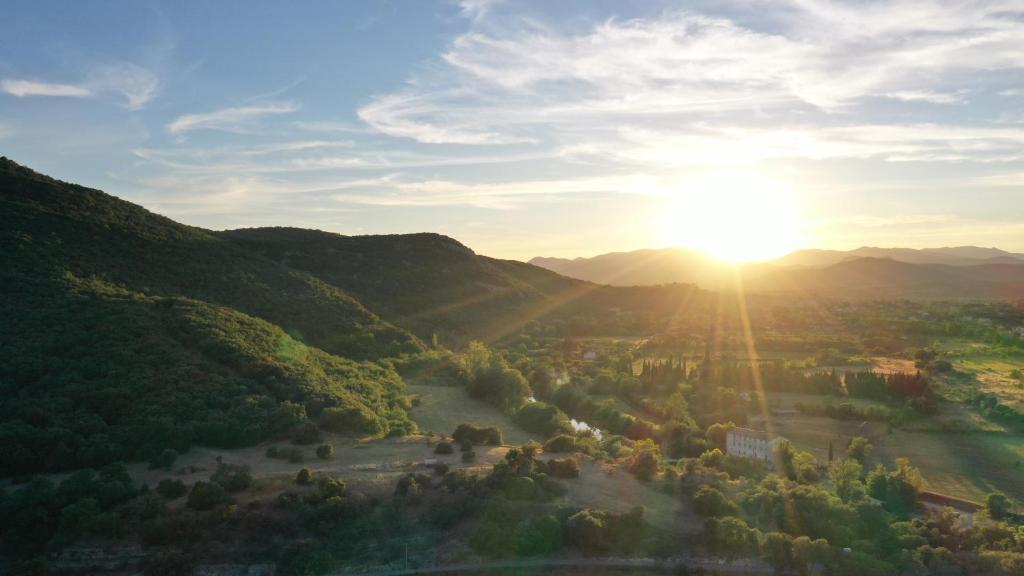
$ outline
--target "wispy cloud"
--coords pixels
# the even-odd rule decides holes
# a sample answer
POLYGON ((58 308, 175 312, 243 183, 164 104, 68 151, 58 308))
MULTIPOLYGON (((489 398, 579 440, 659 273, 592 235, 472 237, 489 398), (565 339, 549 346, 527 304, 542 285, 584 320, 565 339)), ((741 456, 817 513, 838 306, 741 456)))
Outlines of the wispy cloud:
POLYGON ((232 132, 243 132, 255 122, 266 117, 291 113, 297 111, 298 107, 291 103, 271 104, 226 108, 206 113, 184 115, 167 124, 166 128, 170 134, 179 136, 191 131, 202 130, 216 130, 232 132))
POLYGON ((884 94, 885 97, 905 102, 925 102, 939 104, 953 104, 965 102, 963 93, 946 93, 930 91, 917 91, 907 90, 884 94))
POLYGON ((154 73, 147 69, 131 63, 117 63, 97 67, 92 72, 88 85, 93 92, 115 94, 122 98, 124 106, 132 110, 139 110, 158 95, 160 86, 160 81, 154 73))
POLYGON ((76 84, 56 83, 22 79, 5 79, 0 82, 0 89, 16 97, 63 97, 86 98, 113 95, 123 100, 123 105, 132 110, 140 109, 158 94, 160 83, 156 75, 147 69, 127 62, 121 62, 96 66, 89 71, 86 80, 76 84))
MULTIPOLYGON (((454 40, 442 57, 443 66, 415 75, 403 90, 378 96, 359 110, 360 119, 382 133, 427 143, 500 144, 563 139, 565 133, 577 134, 581 126, 641 126, 727 114, 736 117, 811 115, 823 118, 867 105, 873 96, 910 103, 925 102, 944 104, 962 102, 964 91, 955 85, 971 75, 1023 67, 1024 31, 1010 3, 873 2, 866 8, 812 0, 773 3, 774 26, 755 20, 678 11, 649 18, 604 21, 585 31, 563 31, 527 18, 503 21, 501 27, 474 28, 454 40)), ((754 10, 748 4, 735 3, 737 10, 754 10)))
POLYGON ((85 86, 69 84, 49 83, 29 80, 5 79, 0 82, 0 87, 7 93, 17 97, 39 96, 56 97, 74 97, 81 98, 93 96, 93 92, 85 86))
POLYGON ((490 10, 496 5, 502 3, 503 0, 458 0, 458 5, 460 10, 460 14, 465 17, 475 21, 485 17, 490 10))

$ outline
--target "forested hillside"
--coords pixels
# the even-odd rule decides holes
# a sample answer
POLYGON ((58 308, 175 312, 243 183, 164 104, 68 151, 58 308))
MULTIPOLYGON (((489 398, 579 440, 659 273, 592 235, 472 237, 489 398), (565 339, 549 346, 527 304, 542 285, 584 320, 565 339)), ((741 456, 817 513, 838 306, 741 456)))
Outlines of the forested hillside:
POLYGON ((0 474, 94 466, 123 459, 149 458, 165 448, 185 449, 194 442, 225 446, 249 444, 315 420, 327 408, 347 414, 354 434, 407 430, 403 385, 392 369, 360 360, 423 350, 422 342, 407 332, 385 322, 336 287, 245 252, 203 230, 184 226, 101 192, 51 180, 4 159, 0 165, 0 214, 2 218, 0 289, 5 304, 0 310, 0 474))

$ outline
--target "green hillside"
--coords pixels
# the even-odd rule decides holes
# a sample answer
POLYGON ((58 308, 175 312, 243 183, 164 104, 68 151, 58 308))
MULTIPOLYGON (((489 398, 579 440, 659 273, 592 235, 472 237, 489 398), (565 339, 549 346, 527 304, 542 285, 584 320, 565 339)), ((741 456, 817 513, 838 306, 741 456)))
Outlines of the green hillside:
POLYGON ((3 242, 6 265, 35 277, 53 277, 69 272, 82 277, 97 275, 107 281, 147 295, 162 296, 185 296, 238 310, 269 321, 327 351, 349 357, 367 358, 421 350, 422 343, 405 331, 385 323, 349 295, 305 273, 279 265, 245 251, 207 231, 178 223, 102 192, 53 180, 4 159, 0 164, 0 202, 2 206, 3 242))
POLYGON ((377 358, 422 350, 424 346, 410 333, 386 323, 336 287, 251 254, 203 230, 184 226, 98 191, 62 183, 37 174, 4 159, 0 164, 0 217, 2 221, 0 281, 0 386, 0 475, 91 466, 124 459, 148 458, 166 448, 185 449, 194 442, 223 446, 245 445, 281 433, 330 409, 352 424, 344 432, 379 433, 409 429, 403 383, 394 371, 374 363, 344 359, 377 358))

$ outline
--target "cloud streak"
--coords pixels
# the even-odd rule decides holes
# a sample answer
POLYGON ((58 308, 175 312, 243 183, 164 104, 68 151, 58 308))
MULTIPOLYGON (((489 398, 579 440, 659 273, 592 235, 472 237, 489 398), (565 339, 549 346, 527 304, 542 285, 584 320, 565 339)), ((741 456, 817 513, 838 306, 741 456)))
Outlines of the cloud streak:
POLYGON ((166 125, 166 130, 173 135, 180 136, 192 131, 203 130, 214 130, 230 132, 243 132, 250 128, 253 124, 266 117, 291 113, 299 110, 296 105, 289 103, 280 103, 227 108, 221 109, 206 113, 191 114, 183 115, 166 125))
POLYGON ((87 87, 78 85, 40 82, 36 81, 15 79, 0 80, 0 89, 7 93, 20 98, 33 96, 85 98, 93 96, 93 92, 87 87))
POLYGON ((0 81, 0 89, 16 97, 55 97, 90 98, 111 95, 123 100, 123 105, 130 110, 138 110, 158 95, 160 84, 158 77, 146 68, 131 63, 122 62, 97 66, 91 69, 86 80, 78 84, 55 83, 32 80, 10 78, 0 81))

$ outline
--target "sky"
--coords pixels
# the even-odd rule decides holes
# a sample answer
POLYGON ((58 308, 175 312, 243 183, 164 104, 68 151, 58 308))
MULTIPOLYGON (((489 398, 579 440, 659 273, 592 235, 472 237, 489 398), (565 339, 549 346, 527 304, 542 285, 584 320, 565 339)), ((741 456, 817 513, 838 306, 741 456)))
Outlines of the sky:
POLYGON ((769 0, 667 2, 462 0, 247 2, 67 1, 15 0, 6 4, 0 35, 0 153, 44 173, 111 193, 188 224, 218 229, 260 226, 297 226, 350 234, 437 232, 452 236, 480 253, 497 257, 578 256, 681 244, 744 257, 767 257, 799 247, 851 249, 862 245, 932 247, 972 244, 1024 252, 1024 5, 1018 0, 992 2, 769 0))

